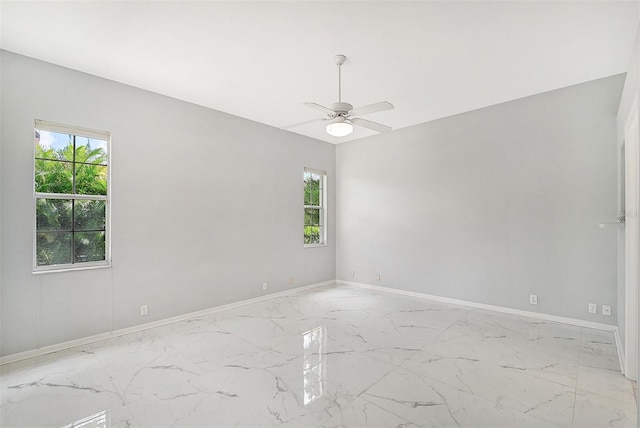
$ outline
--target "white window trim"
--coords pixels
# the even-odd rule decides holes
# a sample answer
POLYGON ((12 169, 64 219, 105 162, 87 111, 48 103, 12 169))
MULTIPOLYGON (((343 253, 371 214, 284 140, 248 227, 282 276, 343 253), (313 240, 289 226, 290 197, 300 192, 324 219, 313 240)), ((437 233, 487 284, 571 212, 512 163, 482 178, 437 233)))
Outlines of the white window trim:
MULTIPOLYGON (((312 244, 304 244, 304 248, 324 247, 327 246, 327 238, 328 234, 327 231, 328 227, 327 222, 327 183, 328 179, 326 171, 312 168, 304 167, 304 173, 311 173, 321 175, 322 179, 322 204, 320 208, 321 224, 324 226, 320 229, 322 230, 321 242, 312 244)), ((319 207, 312 205, 304 205, 304 208, 312 208, 316 209, 319 207)))
MULTIPOLYGON (((33 240, 32 244, 33 262, 32 274, 39 274, 98 269, 111 267, 111 214, 110 209, 111 203, 111 133, 107 131, 100 131, 65 125, 36 119, 34 130, 40 130, 61 133, 102 140, 107 142, 107 195, 80 195, 36 192, 34 185, 32 210, 33 220, 33 240), (36 249, 37 241, 37 223, 36 206, 38 198, 88 200, 105 200, 105 260, 101 261, 65 264, 38 266, 36 249)), ((35 177, 36 160, 35 155, 35 143, 33 147, 34 152, 32 170, 32 177, 35 177)))

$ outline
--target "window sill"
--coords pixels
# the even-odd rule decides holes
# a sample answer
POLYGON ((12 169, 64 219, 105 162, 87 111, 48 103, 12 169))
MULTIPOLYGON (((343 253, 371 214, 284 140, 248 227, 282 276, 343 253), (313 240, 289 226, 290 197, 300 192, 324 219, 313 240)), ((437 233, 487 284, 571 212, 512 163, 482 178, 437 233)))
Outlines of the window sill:
POLYGON ((305 243, 304 248, 312 248, 321 247, 325 247, 328 245, 325 243, 321 243, 323 244, 306 244, 305 243))
POLYGON ((81 271, 100 269, 111 268, 111 262, 104 262, 100 263, 94 263, 80 266, 76 267, 72 265, 61 265, 58 267, 50 267, 50 266, 34 268, 32 274, 36 275, 54 273, 64 272, 81 271))

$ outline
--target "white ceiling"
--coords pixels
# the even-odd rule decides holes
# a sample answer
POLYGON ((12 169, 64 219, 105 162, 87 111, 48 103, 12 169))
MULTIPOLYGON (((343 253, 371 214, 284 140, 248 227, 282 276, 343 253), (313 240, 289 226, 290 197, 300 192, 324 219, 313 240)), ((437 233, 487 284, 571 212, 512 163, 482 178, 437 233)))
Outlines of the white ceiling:
MULTIPOLYGON (((278 127, 323 115, 302 105, 305 100, 327 105, 337 101, 337 69, 331 58, 340 52, 349 58, 343 67, 343 99, 356 107, 387 99, 397 108, 365 116, 395 129, 627 71, 640 16, 638 1, 423 1, 417 2, 395 1, 256 1, 137 1, 35 2, 22 0, 1 2, 1 48, 278 127)), ((359 127, 350 137, 338 138, 328 136, 318 122, 291 131, 333 143, 365 137, 375 133, 359 127)))

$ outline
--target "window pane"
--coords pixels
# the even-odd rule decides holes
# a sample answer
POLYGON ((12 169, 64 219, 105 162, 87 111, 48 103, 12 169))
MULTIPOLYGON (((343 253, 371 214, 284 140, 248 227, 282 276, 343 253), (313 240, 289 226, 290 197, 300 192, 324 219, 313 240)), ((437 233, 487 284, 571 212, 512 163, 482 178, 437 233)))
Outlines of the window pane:
POLYGON ((73 161, 73 140, 71 135, 41 130, 35 130, 36 152, 36 158, 64 160, 73 161))
POLYGON ((319 225, 320 223, 320 209, 310 208, 305 208, 305 217, 304 222, 305 226, 310 225, 319 225))
POLYGON ((48 265, 65 264, 71 263, 71 232, 38 232, 36 238, 36 261, 38 266, 48 265))
POLYGON ((305 226, 304 229, 304 243, 307 244, 315 244, 320 243, 320 227, 318 226, 305 226))
POLYGON ((107 167, 98 165, 76 164, 76 194, 91 195, 107 195, 107 167))
POLYGON ((320 205, 320 176, 315 174, 305 173, 305 192, 304 205, 320 205))
POLYGON ((72 200, 44 199, 37 199, 36 204, 36 228, 38 232, 43 231, 60 231, 62 230, 71 231, 72 204, 72 200))
POLYGON ((105 201, 101 200, 96 201, 92 200, 75 200, 74 205, 74 228, 76 231, 97 230, 105 230, 106 216, 106 205, 105 201))
POLYGON ((44 160, 36 160, 35 164, 35 184, 36 192, 51 193, 72 193, 72 163, 44 160))
POLYGON ((81 162, 106 165, 107 163, 107 149, 108 151, 107 141, 91 138, 76 136, 76 162, 81 162))
POLYGON ((105 260, 105 232, 77 232, 74 237, 75 243, 74 263, 78 263, 96 261, 101 261, 105 260))

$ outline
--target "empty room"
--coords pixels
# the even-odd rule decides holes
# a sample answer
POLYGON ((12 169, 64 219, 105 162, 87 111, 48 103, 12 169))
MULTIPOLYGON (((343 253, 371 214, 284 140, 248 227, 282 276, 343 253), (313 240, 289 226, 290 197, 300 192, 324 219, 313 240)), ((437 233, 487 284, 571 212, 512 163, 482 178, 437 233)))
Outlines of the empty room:
POLYGON ((640 4, 637 0, 555 1, 117 1, 0 0, 0 427, 176 427, 638 427, 639 177, 640 4))

